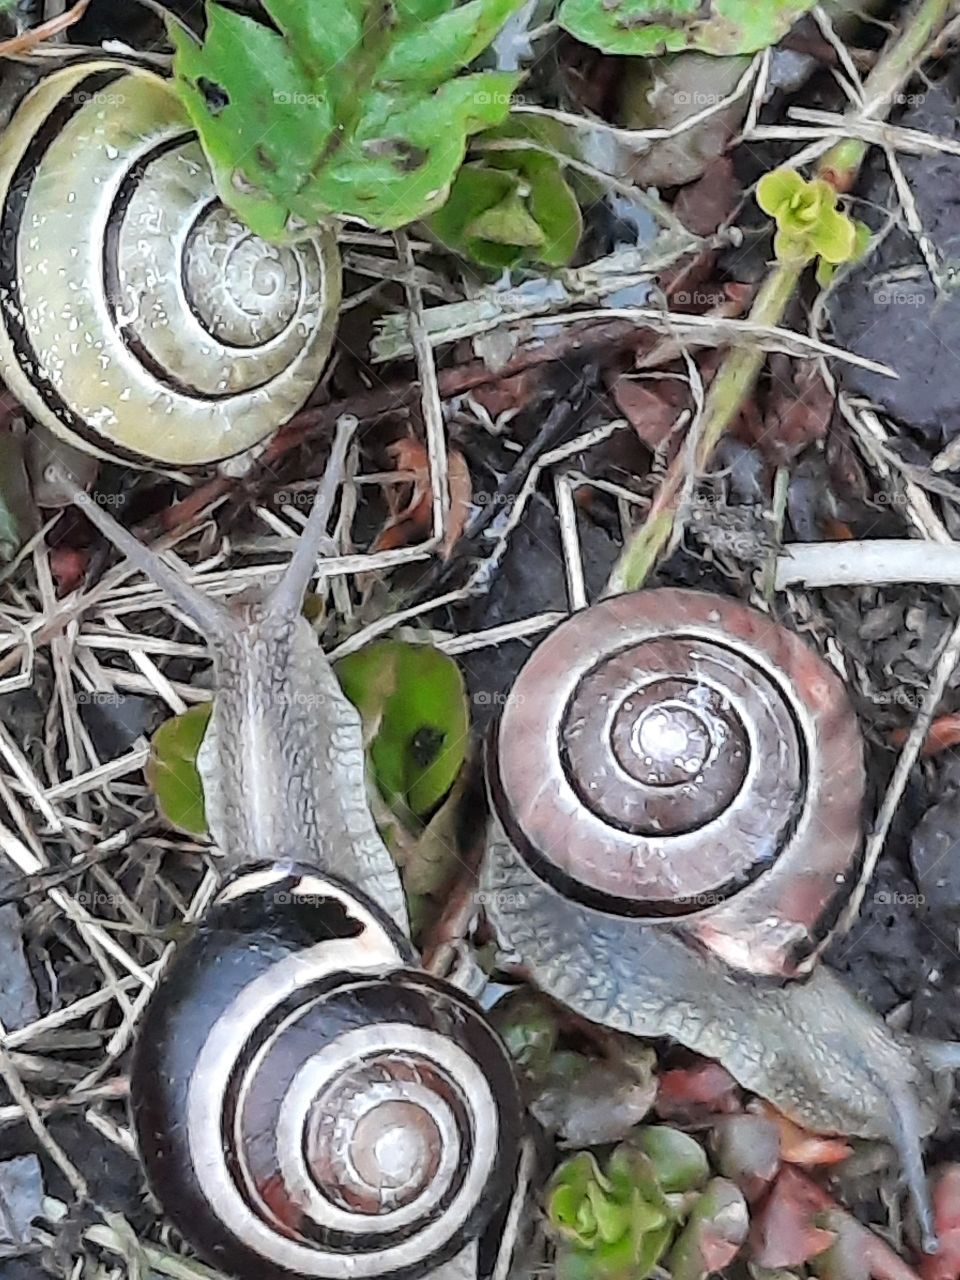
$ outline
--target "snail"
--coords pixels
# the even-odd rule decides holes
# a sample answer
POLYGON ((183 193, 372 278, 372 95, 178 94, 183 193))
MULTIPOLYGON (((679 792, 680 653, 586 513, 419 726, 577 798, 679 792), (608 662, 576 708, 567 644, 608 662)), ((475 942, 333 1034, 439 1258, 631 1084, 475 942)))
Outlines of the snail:
POLYGON ((361 725, 300 607, 323 541, 356 419, 340 420, 317 498, 290 563, 275 587, 225 609, 189 585, 175 556, 164 560, 120 525, 55 463, 49 476, 130 561, 166 592, 206 640, 214 657, 217 696, 198 759, 210 832, 223 858, 226 884, 151 995, 139 1032, 130 1078, 134 1122, 147 1179, 168 1216, 203 1256, 244 1280, 321 1277, 463 1280, 504 1273, 498 1257, 503 1214, 522 1192, 520 1101, 507 1052, 472 1001, 455 987, 416 970, 399 874, 367 807, 361 725))
POLYGON ((605 599, 562 622, 525 662, 487 744, 487 779, 493 819, 481 877, 482 899, 501 945, 515 953, 540 989, 587 1019, 640 1037, 665 1037, 723 1064, 737 1081, 809 1129, 889 1141, 898 1151, 926 1250, 936 1248, 921 1145, 938 1119, 931 1104, 934 1072, 960 1066, 960 1047, 896 1034, 818 961, 858 881, 864 779, 862 742, 843 685, 819 655, 766 616, 727 598, 665 587, 605 599))
POLYGON ((350 885, 291 862, 246 870, 223 890, 175 959, 145 1011, 131 1072, 131 1101, 138 1146, 151 1188, 174 1224, 208 1261, 243 1280, 270 1280, 274 1277, 433 1277, 448 1280, 491 1274, 521 1160, 522 1109, 508 1053, 478 1008, 458 988, 417 971, 411 945, 390 918, 350 885))
POLYGON ((21 103, 0 139, 0 196, 4 252, 0 257, 0 375, 30 413, 68 442, 96 454, 144 465, 196 466, 249 450, 292 416, 314 390, 332 346, 340 295, 340 261, 333 232, 327 227, 293 246, 273 246, 250 233, 216 198, 212 176, 197 139, 175 94, 161 77, 139 66, 101 60, 76 63, 43 78, 21 103))

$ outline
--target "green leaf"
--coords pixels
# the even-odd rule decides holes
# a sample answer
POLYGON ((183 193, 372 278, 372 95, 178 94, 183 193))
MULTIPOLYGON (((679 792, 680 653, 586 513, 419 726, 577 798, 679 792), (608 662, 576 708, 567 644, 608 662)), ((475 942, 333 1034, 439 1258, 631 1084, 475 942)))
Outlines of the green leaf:
POLYGON ((539 1084, 544 1080, 550 1070, 559 1033, 557 1014, 547 1000, 529 988, 521 988, 497 1002, 491 1011, 491 1020, 523 1077, 528 1083, 539 1084))
POLYGON ((866 255, 870 242, 872 233, 869 226, 860 220, 854 220, 855 236, 854 248, 851 257, 851 261, 858 261, 866 255))
POLYGON ((258 234, 275 241, 302 239, 327 216, 347 213, 384 229, 402 226, 440 206, 462 161, 468 136, 506 119, 519 74, 487 72, 449 78, 482 51, 522 0, 473 0, 455 7, 437 0, 347 0, 270 0, 266 7, 278 30, 208 0, 206 33, 201 43, 178 20, 170 19, 176 88, 199 134, 221 198, 258 234))
POLYGON ((654 1168, 660 1188, 667 1194, 689 1191, 704 1186, 709 1176, 709 1165, 706 1154, 701 1145, 690 1135, 670 1126, 650 1125, 638 1130, 632 1140, 649 1158, 654 1168))
POLYGON ((210 719, 213 704, 207 703, 195 706, 163 723, 152 737, 150 758, 145 769, 146 779, 154 794, 159 810, 174 827, 195 835, 206 835, 207 829, 202 783, 196 764, 197 755, 210 719))
POLYGON ((540 150, 525 123, 513 121, 478 135, 478 156, 460 169, 446 204, 431 217, 428 226, 444 245, 480 264, 500 269, 521 261, 538 262, 548 266, 562 266, 571 260, 583 232, 580 208, 557 159, 540 150), (529 146, 496 150, 496 142, 523 141, 529 146))
POLYGON ((503 200, 476 216, 465 228, 466 236, 470 239, 485 240, 497 245, 516 246, 521 249, 537 249, 543 244, 545 237, 542 229, 526 208, 518 189, 514 188, 503 200))
POLYGON ((792 199, 807 186, 804 178, 795 170, 787 168, 780 168, 763 174, 757 185, 756 196, 757 202, 762 210, 769 215, 776 217, 783 206, 788 206, 792 199))
POLYGON ((779 41, 799 17, 814 7, 815 0, 715 0, 706 8, 699 0, 562 0, 558 13, 559 24, 578 39, 607 53, 650 57, 693 48, 716 56, 753 53, 779 41))
POLYGON ((775 217, 778 229, 774 241, 775 257, 784 262, 801 263, 819 254, 817 280, 823 287, 833 277, 827 267, 861 256, 869 240, 869 230, 856 223, 837 208, 837 191, 823 179, 804 180, 791 170, 777 170, 764 176, 757 187, 757 200, 762 208, 775 217))
POLYGON ((837 264, 848 260, 853 256, 856 242, 856 230, 851 219, 837 209, 823 209, 810 231, 809 238, 812 246, 828 263, 837 264))
POLYGON ((375 643, 338 661, 336 671, 344 691, 369 724, 376 720, 369 752, 372 771, 380 793, 400 818, 424 819, 447 794, 460 772, 468 746, 469 720, 463 677, 455 661, 430 646, 389 640, 375 643))
POLYGON ((815 273, 815 278, 817 283, 820 288, 825 289, 830 285, 836 272, 836 267, 820 257, 817 262, 815 273))
POLYGON ((630 1206, 617 1203, 606 1197, 600 1186, 594 1183, 588 1186, 586 1196, 591 1211, 590 1218, 595 1223, 597 1236, 605 1243, 613 1243, 621 1239, 633 1224, 638 1224, 641 1230, 661 1225, 663 1218, 662 1214, 658 1217, 655 1210, 641 1204, 641 1215, 632 1215, 630 1206), (644 1224, 642 1211, 647 1209, 652 1218, 644 1224))
POLYGON ((365 0, 343 0, 337 5, 318 4, 311 0, 263 0, 263 7, 289 42, 295 45, 304 70, 311 76, 330 75, 349 57, 364 37, 364 17, 369 7, 365 0))
POLYGON ((417 26, 397 39, 382 63, 379 72, 380 83, 388 84, 409 82, 434 87, 474 60, 491 42, 501 27, 518 6, 515 0, 470 0, 426 24, 417 26))

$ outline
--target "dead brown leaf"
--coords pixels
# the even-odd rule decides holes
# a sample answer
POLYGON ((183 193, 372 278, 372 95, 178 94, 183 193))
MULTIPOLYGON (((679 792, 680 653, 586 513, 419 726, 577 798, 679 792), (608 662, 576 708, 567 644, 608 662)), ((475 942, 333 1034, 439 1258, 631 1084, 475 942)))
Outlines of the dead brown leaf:
MULTIPOLYGON (((410 436, 395 441, 386 448, 396 470, 411 473, 413 478, 407 486, 389 488, 387 499, 390 515, 373 544, 371 551, 381 551, 414 545, 427 539, 430 535, 433 497, 430 475, 429 456, 426 446, 414 437, 410 436)), ((463 530, 472 500, 472 483, 468 467, 462 454, 451 448, 448 452, 448 483, 450 502, 441 554, 446 560, 463 530)))
POLYGON ((835 1239, 834 1233, 820 1228, 816 1223, 817 1215, 835 1204, 815 1183, 788 1165, 782 1170, 765 1203, 754 1219, 750 1237, 750 1257, 757 1266, 776 1269, 800 1266, 829 1247, 835 1239))
POLYGON ((845 1160, 853 1151, 844 1138, 817 1135, 801 1127, 766 1101, 758 1100, 750 1105, 749 1110, 772 1120, 777 1124, 780 1144, 780 1157, 786 1163, 806 1166, 829 1165, 845 1160))
POLYGON ((741 185, 735 175, 732 160, 727 156, 719 156, 710 163, 701 178, 688 186, 682 188, 674 203, 673 212, 686 227, 697 236, 712 236, 733 211, 742 191, 741 185))
POLYGON ((670 1070, 661 1074, 656 1109, 660 1117, 682 1120, 698 1120, 710 1115, 735 1113, 742 1110, 740 1088, 731 1075, 717 1063, 705 1062, 688 1067, 670 1070))

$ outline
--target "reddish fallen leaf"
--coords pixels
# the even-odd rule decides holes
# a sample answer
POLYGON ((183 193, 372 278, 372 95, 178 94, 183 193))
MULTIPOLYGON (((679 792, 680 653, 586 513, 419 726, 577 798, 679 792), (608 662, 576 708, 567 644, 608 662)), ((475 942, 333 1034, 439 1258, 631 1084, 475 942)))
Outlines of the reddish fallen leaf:
POLYGON ((822 1189, 791 1166, 787 1166, 780 1173, 767 1200, 754 1218, 750 1236, 750 1258, 757 1266, 776 1269, 800 1266, 830 1247, 836 1234, 824 1230, 816 1224, 817 1215, 835 1204, 822 1189))
POLYGON ((681 190, 674 203, 673 212, 686 227, 697 236, 712 236, 733 211, 743 188, 735 176, 732 160, 727 156, 719 156, 709 164, 701 178, 681 190))
POLYGON ((821 1280, 863 1280, 864 1276, 877 1280, 919 1280, 917 1273, 880 1237, 839 1206, 825 1190, 796 1168, 788 1165, 782 1171, 764 1208, 754 1219, 749 1243, 751 1260, 758 1266, 771 1268, 794 1267, 815 1259, 812 1268, 821 1280))
POLYGON ((769 1118, 777 1124, 779 1134, 780 1156, 784 1163, 806 1166, 830 1165, 841 1162, 852 1153, 852 1148, 843 1137, 817 1135, 801 1127, 766 1101, 758 1099, 748 1107, 751 1112, 769 1118))
POLYGON ((472 398, 484 408, 495 421, 504 412, 522 409, 529 401, 542 381, 544 372, 542 368, 528 368, 510 376, 484 386, 477 387, 471 394, 472 398))
POLYGON ((657 1113, 663 1118, 691 1120, 707 1115, 730 1114, 742 1110, 740 1087, 731 1075, 718 1063, 706 1062, 694 1066, 666 1071, 661 1074, 656 1106, 657 1113))
POLYGON ((89 559, 89 550, 63 546, 59 546, 52 549, 49 554, 50 571, 57 586, 57 595, 62 598, 82 585, 89 559))
MULTIPOLYGON (((428 451, 423 443, 413 437, 405 437, 388 446, 387 451, 398 471, 410 472, 413 478, 408 490, 401 501, 396 489, 388 490, 388 504, 391 513, 372 546, 371 551, 381 551, 414 545, 427 539, 431 532, 433 495, 430 479, 428 451)), ((465 458, 455 450, 448 450, 448 482, 450 502, 441 554, 445 559, 462 532, 472 499, 472 484, 465 458)))
POLYGON ((796 361, 780 356, 780 364, 771 358, 772 385, 766 411, 762 444, 768 451, 772 448, 781 456, 793 457, 809 445, 824 440, 834 411, 834 395, 813 362, 796 361), (777 368, 782 368, 787 376, 776 376, 777 368))
POLYGON ((694 1206, 688 1220, 668 1256, 666 1270, 673 1280, 703 1280, 724 1270, 737 1256, 749 1233, 749 1212, 742 1193, 734 1183, 724 1178, 714 1178, 709 1182, 694 1206))
MULTIPOLYGON (((933 756, 941 751, 960 744, 960 713, 954 712, 937 717, 931 724, 921 749, 922 756, 933 756)), ((901 727, 890 731, 889 740, 893 746, 901 747, 910 735, 910 728, 901 727)))
POLYGON ((823 531, 827 540, 838 541, 853 540, 855 535, 847 523, 828 515, 823 520, 823 531))
POLYGON ((725 294, 730 301, 737 304, 741 310, 745 310, 754 297, 756 290, 756 285, 739 282, 726 282, 723 287, 725 294))
POLYGON ((960 1280, 960 1164, 953 1163, 944 1166, 938 1171, 932 1195, 935 1228, 939 1244, 938 1253, 930 1255, 923 1255, 918 1268, 922 1280, 960 1280))
POLYGON ((669 437, 681 411, 676 405, 670 403, 656 388, 664 384, 644 382, 620 375, 609 388, 617 407, 632 425, 642 443, 652 450, 660 448, 669 437))

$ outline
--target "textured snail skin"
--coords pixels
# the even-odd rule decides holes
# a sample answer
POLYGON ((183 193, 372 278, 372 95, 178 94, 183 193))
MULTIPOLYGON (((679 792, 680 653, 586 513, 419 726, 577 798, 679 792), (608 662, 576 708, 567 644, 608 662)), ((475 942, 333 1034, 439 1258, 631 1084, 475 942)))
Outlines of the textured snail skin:
POLYGON ((198 757, 209 829, 230 871, 252 862, 286 858, 308 860, 352 883, 379 904, 404 929, 408 917, 398 871, 371 815, 366 787, 362 726, 358 711, 345 696, 310 624, 301 616, 275 616, 254 603, 244 603, 227 633, 207 636, 215 661, 217 697, 198 757))
POLYGON ((105 60, 71 65, 47 77, 25 98, 0 138, 0 191, 3 253, 0 257, 0 374, 30 412, 69 442, 102 455, 145 465, 150 459, 181 467, 205 463, 245 451, 267 436, 301 407, 319 379, 333 340, 340 292, 340 261, 331 230, 292 246, 274 247, 252 235, 217 202, 208 166, 177 99, 161 78, 143 69, 105 60))
POLYGON ((131 1074, 132 1108, 139 1146, 151 1189, 182 1234, 213 1264, 244 1280, 271 1280, 275 1277, 477 1277, 484 1254, 496 1250, 498 1226, 511 1192, 520 1156, 521 1107, 508 1055, 478 1009, 459 991, 413 970, 410 946, 386 915, 352 888, 304 867, 284 864, 250 870, 227 887, 184 945, 149 1003, 140 1031, 131 1074))
POLYGON ((779 1109, 813 1131, 889 1140, 899 1146, 905 1122, 914 1143, 932 1130, 936 1115, 920 1100, 931 1096, 923 1043, 894 1033, 822 964, 807 978, 780 984, 734 972, 719 959, 690 945, 670 924, 622 920, 571 902, 532 875, 500 830, 490 842, 483 872, 484 903, 501 943, 519 955, 537 987, 587 1019, 641 1037, 668 1037, 694 1051, 721 1062, 744 1087, 773 1102, 779 1109))
MULTIPOLYGON (((861 749, 842 687, 817 656, 756 611, 703 593, 663 589, 605 600, 562 624, 522 669, 488 748, 488 782, 494 817, 481 877, 484 905, 501 945, 518 956, 536 986, 591 1021, 642 1037, 667 1037, 724 1065, 738 1081, 811 1130, 888 1140, 898 1149, 927 1248, 935 1243, 920 1140, 934 1128, 932 1071, 958 1064, 957 1049, 895 1034, 816 959, 856 880, 863 775, 861 749), (773 794, 782 775, 793 778, 797 806, 777 852, 729 889, 728 865, 748 866, 751 848, 713 835, 721 808, 704 818, 699 765, 684 776, 688 757, 710 762, 705 741, 719 731, 722 750, 735 739, 751 760, 734 762, 737 788, 768 768, 776 774, 759 794, 773 794), (719 685, 724 645, 780 686, 798 728, 799 771, 777 751, 758 755, 748 700, 733 682, 719 703, 721 728, 690 716, 707 705, 704 692, 719 685), (698 819, 674 846, 674 833, 645 829, 644 791, 634 779, 643 777, 655 814, 676 813, 664 800, 685 795, 698 819), (598 893, 597 842, 621 860, 616 896, 598 893), (561 744, 545 743, 534 772, 519 765, 551 716, 561 744), (610 744, 623 755, 623 717, 631 718, 627 739, 651 751, 640 760, 611 763, 610 744), (668 691, 653 710, 661 736, 645 733, 650 688, 668 691), (609 796, 619 781, 631 804, 632 831, 623 829, 624 798, 609 796), (666 659, 681 651, 692 666, 670 671, 666 659), (684 894, 671 915, 668 890, 678 884, 684 894), (705 876, 709 892, 698 898, 691 875, 705 876), (592 680, 588 711, 581 693, 584 672, 592 680), (605 835, 596 814, 617 812, 605 835), (583 764, 590 748, 602 753, 603 764, 583 764), (615 658, 612 683, 602 686, 608 658, 615 658), (581 855, 591 882, 576 882, 581 855), (747 738, 728 732, 741 718, 747 738), (829 730, 827 743, 804 735, 829 730), (637 913, 637 885, 648 911, 637 913), (778 673, 770 655, 785 663, 778 673)), ((769 813, 761 809, 753 830, 769 833, 769 813)), ((737 802, 724 774, 724 804, 737 802)))

